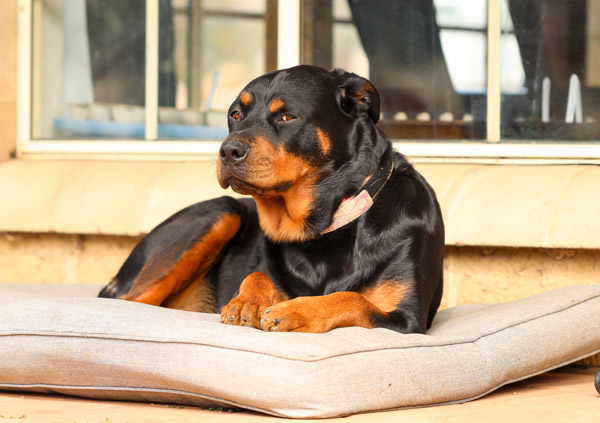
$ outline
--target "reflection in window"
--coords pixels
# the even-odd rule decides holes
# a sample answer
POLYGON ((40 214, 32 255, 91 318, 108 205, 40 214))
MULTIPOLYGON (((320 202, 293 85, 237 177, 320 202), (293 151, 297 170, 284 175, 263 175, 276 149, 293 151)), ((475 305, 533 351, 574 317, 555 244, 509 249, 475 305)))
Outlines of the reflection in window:
MULTIPOLYGON (((145 71, 145 0, 122 1, 116 0, 46 0, 35 2, 33 25, 34 40, 33 69, 32 136, 37 139, 95 137, 126 138, 144 138, 145 71)), ((160 73, 164 83, 158 98, 161 104, 168 106, 174 103, 172 60, 166 55, 159 59, 160 73)), ((166 18, 159 30, 163 38, 172 38, 172 26, 166 18)), ((167 2, 160 1, 160 7, 163 14, 167 15, 171 12, 167 2)))
MULTIPOLYGON (((301 61, 329 68, 341 67, 370 78, 382 93, 382 125, 388 134, 397 139, 486 139, 488 0, 305 0, 301 1, 301 61)), ((37 0, 33 3, 33 17, 31 129, 33 139, 145 138, 145 88, 146 0, 37 0)), ((600 52, 600 0, 501 0, 501 127, 503 140, 599 140, 600 134, 600 74, 595 71, 600 52)), ((220 139, 226 132, 225 110, 244 84, 258 75, 277 68, 277 0, 159 0, 158 122, 158 134, 161 139, 220 139)))
MULTIPOLYGON (((32 115, 32 134, 34 139, 79 138, 145 138, 145 112, 146 0, 39 0, 34 3, 33 32, 32 115)), ((276 0, 159 0, 159 37, 158 138, 220 139, 226 132, 226 109, 243 84, 268 70, 274 69, 276 61, 276 0)))
POLYGON ((503 38, 502 75, 502 135, 503 139, 578 140, 598 140, 600 136, 600 83, 597 62, 600 55, 600 2, 596 0, 570 0, 566 1, 536 0, 507 0, 503 15, 503 22, 512 22, 515 37, 511 46, 508 39, 503 38), (505 76, 514 72, 515 67, 521 65, 524 70, 524 80, 520 90, 516 90, 507 84, 505 76), (504 52, 510 48, 518 48, 522 63, 505 61, 504 52))
MULTIPOLYGON (((180 126, 180 132, 168 134, 170 138, 198 138, 198 127, 221 128, 220 133, 213 134, 213 140, 225 137, 227 120, 226 111, 243 86, 252 79, 276 67, 277 30, 276 13, 276 0, 172 0, 175 10, 175 66, 177 78, 177 90, 176 109, 159 109, 159 122, 180 126)), ((169 44, 160 39, 160 51, 169 51, 169 44)))
POLYGON ((344 68, 368 76, 379 90, 382 98, 382 116, 381 125, 393 138, 418 139, 485 139, 487 10, 485 0, 454 1, 412 0, 305 0, 303 40, 307 38, 306 33, 321 27, 321 37, 312 36, 312 49, 303 48, 303 62, 344 68), (333 27, 333 36, 326 37, 328 9, 333 7, 333 18, 328 24, 333 27), (334 39, 329 61, 322 56, 331 49, 327 43, 334 39), (321 9, 321 13, 306 13, 306 4, 312 5, 312 11, 321 9))

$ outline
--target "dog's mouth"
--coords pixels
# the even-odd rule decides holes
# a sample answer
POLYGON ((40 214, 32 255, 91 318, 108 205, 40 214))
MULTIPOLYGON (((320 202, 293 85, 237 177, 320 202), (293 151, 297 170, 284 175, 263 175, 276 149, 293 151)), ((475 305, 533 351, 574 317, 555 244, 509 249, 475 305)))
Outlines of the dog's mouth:
POLYGON ((238 165, 231 165, 218 163, 217 170, 217 178, 220 185, 224 190, 231 186, 233 191, 243 195, 257 195, 267 197, 283 193, 293 185, 293 180, 280 180, 276 176, 271 159, 265 158, 255 158, 238 165))
POLYGON ((220 186, 224 189, 231 187, 232 190, 243 195, 250 195, 255 194, 264 197, 268 197, 282 193, 288 190, 293 184, 293 182, 283 182, 271 187, 261 187, 246 181, 229 173, 229 176, 225 178, 218 177, 220 186))
POLYGON ((218 182, 223 189, 231 188, 234 191, 243 195, 250 195, 254 194, 261 195, 265 195, 270 190, 260 186, 255 183, 251 180, 258 178, 252 178, 247 171, 244 171, 236 167, 224 166, 223 165, 218 167, 217 176, 218 182))
POLYGON ((259 194, 263 190, 258 187, 234 176, 230 175, 225 179, 219 178, 219 182, 222 188, 225 189, 231 187, 233 191, 243 195, 249 195, 253 193, 259 194))
POLYGON ((265 141, 258 140, 253 143, 253 149, 241 158, 231 157, 221 158, 217 163, 217 178, 220 185, 223 189, 231 187, 233 191, 243 195, 251 195, 266 198, 283 195, 298 183, 303 183, 307 178, 314 182, 315 169, 299 157, 289 153, 281 147, 277 149, 265 141))

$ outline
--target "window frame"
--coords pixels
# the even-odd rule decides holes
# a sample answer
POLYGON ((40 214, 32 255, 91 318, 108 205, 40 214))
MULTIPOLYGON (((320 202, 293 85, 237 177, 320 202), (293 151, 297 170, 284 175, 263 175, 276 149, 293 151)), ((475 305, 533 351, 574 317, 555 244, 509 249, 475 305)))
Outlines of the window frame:
MULTIPOLYGON (((18 0, 18 73, 17 158, 135 159, 205 159, 216 155, 221 140, 200 141, 188 140, 157 140, 158 108, 158 18, 159 0, 146 0, 147 27, 146 82, 146 122, 147 128, 145 140, 121 139, 90 140, 86 139, 52 140, 31 140, 32 83, 33 71, 32 65, 34 28, 33 23, 34 8, 42 6, 41 0, 18 0)), ((422 141, 394 140, 395 147, 414 160, 422 162, 469 162, 496 163, 522 161, 542 164, 547 163, 600 163, 600 143, 565 141, 560 143, 540 140, 515 142, 501 141, 501 86, 500 82, 501 0, 488 0, 487 124, 487 140, 422 141)), ((299 64, 301 55, 301 0, 277 0, 277 67, 281 69, 299 64)))

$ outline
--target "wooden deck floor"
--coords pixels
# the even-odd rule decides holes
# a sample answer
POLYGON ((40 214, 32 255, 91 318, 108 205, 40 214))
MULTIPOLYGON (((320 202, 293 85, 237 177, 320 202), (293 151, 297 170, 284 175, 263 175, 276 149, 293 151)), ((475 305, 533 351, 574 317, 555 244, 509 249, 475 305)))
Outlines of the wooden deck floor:
MULTIPOLYGON (((465 404, 355 415, 346 418, 310 421, 355 423, 372 422, 382 423, 425 422, 510 422, 563 422, 570 423, 587 422, 600 423, 600 395, 595 391, 593 374, 578 374, 558 372, 551 372, 517 383, 506 386, 483 398, 465 404)), ((0 422, 53 423, 158 423, 185 422, 219 423, 242 422, 247 423, 292 421, 249 412, 228 413, 192 407, 177 407, 162 405, 88 400, 56 395, 35 395, 0 392, 0 422)))

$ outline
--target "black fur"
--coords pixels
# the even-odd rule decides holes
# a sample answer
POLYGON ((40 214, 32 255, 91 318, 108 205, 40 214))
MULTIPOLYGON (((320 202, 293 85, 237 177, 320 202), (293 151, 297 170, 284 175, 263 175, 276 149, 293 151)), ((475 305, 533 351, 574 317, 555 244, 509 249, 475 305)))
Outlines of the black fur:
POLYGON ((439 206, 432 188, 401 154, 393 150, 390 139, 375 125, 379 118, 380 99, 377 90, 365 79, 342 70, 327 71, 313 66, 300 66, 263 75, 250 83, 229 110, 229 135, 224 142, 241 142, 248 146, 248 151, 223 152, 218 174, 220 184, 259 199, 288 192, 298 181, 282 179, 267 185, 271 175, 261 178, 258 172, 268 172, 268 158, 246 158, 245 154, 254 155, 259 140, 285 152, 286 157, 300 158, 311 172, 312 182, 309 212, 300 225, 298 239, 269 238, 260 227, 256 203, 253 199, 234 199, 225 197, 196 204, 178 213, 156 228, 136 247, 113 281, 101 292, 100 296, 121 297, 128 293, 151 255, 171 254, 173 267, 188 248, 203 237, 221 215, 234 214, 241 217, 241 228, 227 244, 220 259, 211 269, 206 278, 214 288, 218 309, 227 304, 237 293, 241 282, 250 273, 260 271, 269 276, 278 290, 290 298, 325 295, 340 291, 362 292, 384 281, 399 281, 410 285, 410 291, 394 312, 372 315, 373 326, 388 328, 405 333, 424 332, 430 325, 441 301, 444 229, 439 206), (334 214, 342 200, 357 193, 367 178, 390 160, 394 163, 393 171, 369 210, 357 219, 332 232, 321 234, 330 225, 334 214), (326 135, 330 143, 324 146, 315 135, 319 130, 326 135), (275 112, 270 109, 275 99, 280 99, 284 106, 275 112))

